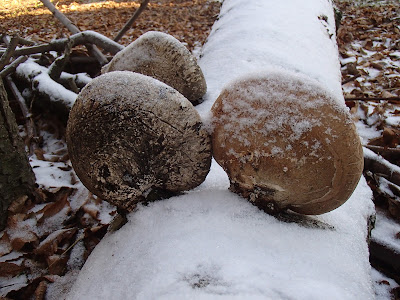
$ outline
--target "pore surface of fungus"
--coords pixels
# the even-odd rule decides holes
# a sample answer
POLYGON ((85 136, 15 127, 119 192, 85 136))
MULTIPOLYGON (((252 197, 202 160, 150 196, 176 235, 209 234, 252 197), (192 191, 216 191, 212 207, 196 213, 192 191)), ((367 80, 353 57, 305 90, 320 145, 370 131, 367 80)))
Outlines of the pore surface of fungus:
POLYGON ((350 197, 360 178, 363 166, 363 155, 359 137, 347 109, 340 99, 336 99, 318 83, 304 76, 284 71, 249 76, 233 83, 224 89, 212 107, 214 129, 212 139, 214 157, 227 173, 230 179, 232 190, 247 198, 262 209, 272 213, 287 209, 304 214, 321 214, 332 210, 340 206, 350 197))
POLYGON ((150 31, 141 36, 124 49, 116 54, 109 64, 103 67, 102 72, 120 71, 125 70, 136 72, 150 76, 163 82, 177 90, 193 103, 199 102, 207 90, 205 78, 198 64, 196 59, 184 45, 171 35, 160 32, 150 31))
POLYGON ((195 187, 205 180, 211 161, 211 143, 209 135, 203 128, 199 115, 190 102, 176 90, 153 78, 144 75, 126 71, 120 71, 101 75, 86 86, 79 95, 70 113, 67 128, 67 141, 69 153, 74 169, 84 185, 93 193, 122 209, 130 211, 134 208, 137 202, 159 199, 195 187))

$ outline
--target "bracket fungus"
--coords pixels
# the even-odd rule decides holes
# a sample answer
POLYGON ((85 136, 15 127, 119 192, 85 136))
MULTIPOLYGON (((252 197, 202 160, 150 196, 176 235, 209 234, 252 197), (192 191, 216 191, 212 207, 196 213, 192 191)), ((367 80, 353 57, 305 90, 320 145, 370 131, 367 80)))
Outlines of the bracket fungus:
POLYGON ((150 76, 159 80, 176 89, 190 101, 194 104, 200 102, 202 97, 206 92, 207 88, 205 79, 201 69, 197 63, 196 59, 186 47, 182 43, 172 36, 161 32, 151 31, 142 35, 128 46, 116 54, 110 62, 102 68, 102 73, 125 70, 139 73, 150 76))
POLYGON ((202 183, 209 171, 211 160, 211 143, 209 134, 203 129, 199 115, 190 102, 176 90, 153 78, 141 74, 125 71, 119 71, 102 75, 96 78, 81 91, 70 113, 66 134, 69 153, 74 168, 81 181, 91 192, 115 205, 122 210, 132 211, 138 202, 164 198, 195 187, 202 183))
POLYGON ((351 195, 357 185, 363 169, 363 153, 359 137, 346 107, 343 102, 333 96, 320 84, 306 76, 286 71, 278 71, 253 75, 237 80, 224 89, 212 107, 213 121, 214 127, 212 137, 213 153, 216 160, 228 174, 232 190, 248 199, 257 206, 272 214, 288 209, 303 214, 315 215, 328 212, 342 205, 351 195))

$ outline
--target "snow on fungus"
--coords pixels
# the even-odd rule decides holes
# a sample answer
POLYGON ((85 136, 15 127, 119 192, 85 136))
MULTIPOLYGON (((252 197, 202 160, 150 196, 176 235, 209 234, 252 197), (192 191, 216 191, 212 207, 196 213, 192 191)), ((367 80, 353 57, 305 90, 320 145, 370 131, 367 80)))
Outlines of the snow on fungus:
POLYGON ((319 83, 305 76, 286 71, 251 74, 228 85, 222 92, 212 107, 212 120, 214 130, 212 136, 213 155, 229 176, 231 190, 243 196, 262 209, 270 213, 276 213, 287 208, 299 213, 312 215, 326 213, 340 206, 350 197, 357 185, 363 169, 363 153, 359 137, 347 109, 319 83))
POLYGON ((66 134, 69 153, 74 168, 81 181, 92 193, 126 211, 132 211, 139 201, 149 201, 167 197, 195 187, 202 183, 209 171, 211 160, 211 143, 209 134, 203 129, 199 115, 190 102, 176 90, 151 77, 127 71, 115 71, 97 77, 81 91, 70 113, 66 134))
POLYGON ((190 101, 194 103, 200 102, 207 89, 205 78, 198 64, 196 59, 182 43, 172 36, 163 32, 150 31, 141 36, 121 51, 117 53, 109 63, 103 67, 102 73, 120 70, 132 71, 153 77, 176 89, 190 101))

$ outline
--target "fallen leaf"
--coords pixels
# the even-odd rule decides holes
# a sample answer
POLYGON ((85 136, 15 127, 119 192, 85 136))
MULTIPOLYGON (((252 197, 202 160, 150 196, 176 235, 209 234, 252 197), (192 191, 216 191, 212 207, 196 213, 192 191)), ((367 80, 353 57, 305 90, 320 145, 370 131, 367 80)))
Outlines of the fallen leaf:
POLYGON ((23 271, 25 270, 25 267, 23 265, 19 265, 14 263, 8 262, 0 262, 0 273, 2 277, 12 277, 18 275, 23 271))

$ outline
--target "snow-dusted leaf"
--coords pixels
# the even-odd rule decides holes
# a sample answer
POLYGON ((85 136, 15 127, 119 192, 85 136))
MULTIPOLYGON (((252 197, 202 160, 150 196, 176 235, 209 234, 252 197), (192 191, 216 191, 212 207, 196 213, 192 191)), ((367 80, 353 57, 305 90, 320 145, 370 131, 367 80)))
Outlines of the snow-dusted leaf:
POLYGON ((0 276, 3 277, 11 277, 15 276, 19 274, 25 270, 25 267, 21 264, 14 263, 10 262, 0 262, 0 276))
POLYGON ((76 232, 77 230, 76 228, 72 228, 70 229, 61 229, 54 232, 49 235, 46 239, 42 241, 34 251, 35 254, 40 254, 48 256, 50 256, 57 252, 59 244, 64 241, 66 240, 70 240, 76 232))
POLYGON ((4 231, 1 233, 0 242, 0 257, 2 257, 7 254, 9 254, 12 250, 12 248, 9 237, 6 231, 4 231))

